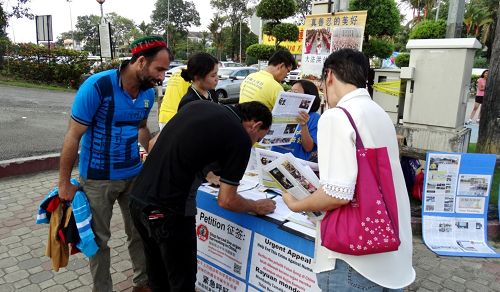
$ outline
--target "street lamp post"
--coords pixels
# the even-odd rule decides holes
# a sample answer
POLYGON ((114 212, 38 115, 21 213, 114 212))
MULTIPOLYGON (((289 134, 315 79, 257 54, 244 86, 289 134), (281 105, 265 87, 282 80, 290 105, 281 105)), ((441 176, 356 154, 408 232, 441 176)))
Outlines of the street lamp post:
POLYGON ((167 23, 166 32, 167 46, 169 46, 169 33, 170 17, 170 2, 171 1, 167 0, 167 23))
POLYGON ((101 18, 101 23, 105 22, 104 21, 103 6, 103 2, 104 4, 105 0, 95 0, 100 4, 101 18))
POLYGON ((69 4, 70 20, 71 31, 72 37, 72 47, 74 51, 75 49, 75 44, 74 33, 72 21, 72 15, 71 4, 72 0, 67 0, 67 1, 69 4))

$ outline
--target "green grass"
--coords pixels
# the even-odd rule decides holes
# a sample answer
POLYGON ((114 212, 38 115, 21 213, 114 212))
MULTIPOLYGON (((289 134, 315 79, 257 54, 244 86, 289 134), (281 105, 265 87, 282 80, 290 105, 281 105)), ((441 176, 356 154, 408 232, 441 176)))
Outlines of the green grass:
MULTIPOLYGON (((500 166, 496 166, 494 172, 493 181, 491 186, 490 197, 490 205, 497 205, 498 203, 499 192, 500 176, 500 166)), ((470 143, 468 149, 468 153, 476 153, 476 144, 474 143, 470 143)))
POLYGON ((27 88, 44 89, 62 91, 71 92, 75 92, 75 90, 70 88, 67 88, 62 86, 47 84, 36 83, 32 81, 28 81, 15 79, 0 75, 0 84, 3 85, 22 87, 27 88))

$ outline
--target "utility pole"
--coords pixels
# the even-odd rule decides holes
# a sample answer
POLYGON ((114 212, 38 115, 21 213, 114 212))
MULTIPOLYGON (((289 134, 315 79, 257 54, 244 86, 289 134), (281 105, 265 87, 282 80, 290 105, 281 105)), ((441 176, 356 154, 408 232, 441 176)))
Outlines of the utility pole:
POLYGON ((169 21, 170 13, 170 0, 167 0, 167 25, 166 30, 167 46, 171 45, 169 43, 169 31, 170 19, 169 21))
POLYGON ((239 41, 239 63, 242 63, 242 25, 241 18, 240 16, 239 29, 239 38, 240 36, 239 41))
POLYGON ((465 0, 455 0, 449 2, 449 7, 447 23, 446 38, 460 38, 461 34, 464 17, 465 7, 465 0))
POLYGON ((75 44, 74 31, 72 21, 72 15, 71 4, 72 0, 67 0, 67 1, 69 4, 70 20, 71 31, 72 37, 72 47, 74 51, 75 49, 75 44))

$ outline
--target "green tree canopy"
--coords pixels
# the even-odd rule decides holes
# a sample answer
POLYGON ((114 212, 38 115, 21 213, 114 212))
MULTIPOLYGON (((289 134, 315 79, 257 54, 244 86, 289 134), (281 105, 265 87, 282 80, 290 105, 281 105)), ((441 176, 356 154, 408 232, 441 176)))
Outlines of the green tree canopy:
POLYGON ((288 23, 282 23, 275 25, 273 29, 272 30, 272 34, 276 39, 276 46, 279 46, 281 42, 286 41, 295 41, 298 39, 299 31, 298 27, 294 24, 288 23))
POLYGON ((98 55, 99 49, 99 36, 98 26, 100 23, 100 16, 94 15, 87 15, 85 16, 78 16, 77 21, 75 27, 75 39, 84 42, 84 46, 83 49, 90 52, 94 55, 98 55))
POLYGON ((297 6, 295 0, 262 0, 256 7, 256 14, 260 17, 265 20, 271 20, 272 22, 279 23, 283 19, 287 18, 294 15, 297 10, 297 6))
POLYGON ((154 10, 151 17, 153 25, 157 31, 164 33, 167 26, 171 30, 175 30, 180 32, 187 33, 189 26, 200 26, 200 17, 193 2, 180 0, 157 0, 154 10))
POLYGON ((446 22, 443 20, 433 21, 435 20, 424 20, 415 25, 409 35, 410 39, 434 39, 445 38, 446 32, 446 22))
MULTIPOLYGON (((228 51, 228 55, 235 60, 239 53, 239 39, 240 21, 244 27, 246 20, 253 14, 253 9, 249 5, 248 1, 244 0, 211 0, 210 3, 217 11, 215 14, 217 17, 221 17, 225 20, 223 25, 227 27, 229 33, 225 39, 229 44, 225 46, 228 51)), ((246 36, 242 35, 243 39, 246 36)))
POLYGON ((383 59, 390 56, 394 47, 391 37, 399 32, 400 26, 400 14, 397 8, 395 0, 352 0, 350 3, 350 10, 352 11, 367 10, 367 21, 365 29, 365 33, 363 47, 363 53, 369 57, 378 57, 383 59), (386 48, 381 48, 385 44, 386 48))

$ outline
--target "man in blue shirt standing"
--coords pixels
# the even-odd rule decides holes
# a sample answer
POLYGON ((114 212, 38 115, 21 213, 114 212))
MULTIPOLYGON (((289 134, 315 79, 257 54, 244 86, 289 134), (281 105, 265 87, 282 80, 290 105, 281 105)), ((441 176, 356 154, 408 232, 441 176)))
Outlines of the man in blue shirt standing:
POLYGON ((72 169, 77 157, 79 144, 81 139, 79 163, 79 172, 81 185, 88 198, 92 211, 92 224, 99 250, 96 255, 90 258, 90 268, 94 284, 93 291, 112 292, 112 283, 110 271, 110 249, 107 243, 111 235, 110 224, 114 202, 118 201, 123 217, 129 252, 131 258, 134 275, 133 279, 134 291, 149 291, 143 247, 140 236, 135 229, 131 220, 129 208, 129 194, 135 179, 141 168, 138 140, 147 151, 151 135, 146 124, 148 115, 154 103, 154 92, 153 87, 164 79, 164 75, 173 57, 163 38, 154 36, 140 38, 131 44, 132 59, 122 63, 119 69, 108 70, 93 75, 84 82, 76 94, 71 113, 71 117, 61 152, 59 178, 59 197, 64 200, 72 200, 77 189, 70 181, 72 169))

